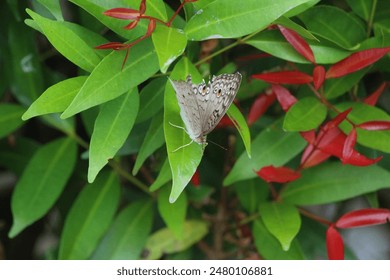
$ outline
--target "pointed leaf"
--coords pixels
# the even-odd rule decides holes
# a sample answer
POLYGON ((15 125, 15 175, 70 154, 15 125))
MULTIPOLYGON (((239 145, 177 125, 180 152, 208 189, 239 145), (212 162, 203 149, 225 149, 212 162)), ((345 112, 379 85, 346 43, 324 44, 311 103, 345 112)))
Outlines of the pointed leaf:
POLYGON ((34 102, 23 115, 21 119, 26 120, 36 116, 48 114, 53 113, 63 112, 70 104, 88 77, 84 76, 79 76, 65 80, 64 80, 50 87, 36 100, 34 102))
MULTIPOLYGON (((200 162, 203 154, 202 146, 194 142, 190 145, 182 148, 176 151, 175 150, 191 142, 190 138, 184 130, 173 126, 174 124, 184 128, 183 122, 180 116, 180 110, 174 90, 171 83, 167 83, 165 91, 164 106, 164 130, 167 149, 168 157, 172 172, 173 183, 170 198, 170 202, 174 202, 190 181, 200 162)), ((175 66, 170 77, 173 80, 185 80, 190 73, 194 82, 200 82, 200 76, 195 68, 187 58, 182 58, 175 66)))
POLYGON ((265 81, 269 83, 282 84, 306 84, 312 82, 312 76, 309 75, 305 73, 298 71, 281 71, 277 72, 270 72, 266 73, 254 74, 251 76, 255 79, 259 79, 265 81))
POLYGON ((238 1, 215 0, 204 6, 191 18, 186 27, 185 31, 189 40, 197 40, 197 41, 214 38, 235 38, 263 29, 286 12, 294 7, 310 1, 307 0, 290 0, 289 5, 285 5, 285 2, 281 0, 263 0, 260 6, 257 0, 246 0, 244 5, 238 1), (260 13, 261 17, 258 16, 260 13))
POLYGON ((300 173, 292 169, 285 167, 275 167, 272 165, 268 166, 266 166, 261 168, 260 170, 256 172, 258 176, 267 182, 271 182, 284 183, 296 180, 300 177, 300 173))
POLYGON ((89 154, 88 182, 93 182, 100 170, 107 164, 109 159, 112 159, 125 142, 134 124, 138 112, 139 102, 139 96, 137 90, 135 89, 103 105, 95 122, 94 130, 91 139, 89 154))
POLYGON ((357 135, 356 130, 357 129, 353 128, 347 137, 345 141, 342 153, 342 157, 343 161, 349 159, 354 151, 354 147, 356 143, 357 135))
POLYGON ((152 121, 147 131, 143 142, 137 156, 132 172, 133 175, 137 174, 142 165, 148 157, 165 143, 163 127, 163 122, 160 121, 164 118, 162 112, 155 116, 152 121))
POLYGON ((12 196, 11 207, 13 215, 13 225, 8 235, 13 238, 25 228, 46 214, 56 201, 61 194, 73 170, 76 160, 76 151, 77 147, 74 141, 69 138, 62 138, 51 142, 41 147, 34 155, 29 162, 16 186, 12 196))
POLYGON ((353 211, 349 212, 340 217, 336 223, 336 227, 341 228, 350 228, 364 226, 382 224, 390 222, 390 209, 360 209, 353 211))
POLYGON ((165 223, 170 230, 173 234, 179 240, 183 238, 183 228, 186 216, 187 208, 187 197, 184 191, 177 200, 173 203, 169 203, 170 188, 167 186, 159 190, 158 197, 158 208, 159 212, 165 223))
POLYGON ((251 125, 264 114, 269 107, 273 104, 276 98, 276 96, 273 92, 270 94, 260 94, 253 103, 250 109, 247 120, 248 121, 248 125, 251 125))
POLYGON ((95 249, 100 239, 112 221, 119 202, 120 194, 120 185, 115 173, 110 173, 106 172, 101 174, 93 184, 89 184, 83 189, 74 202, 66 218, 64 227, 62 233, 59 248, 59 259, 75 260, 88 259, 95 249))
POLYGON ((366 130, 374 131, 383 130, 390 130, 390 121, 369 121, 367 122, 361 123, 357 125, 357 127, 366 130))
POLYGON ((375 106, 379 98, 384 91, 388 85, 388 83, 384 82, 372 93, 372 94, 368 96, 364 99, 364 103, 369 104, 367 105, 375 106))
POLYGON ((288 251, 293 240, 298 233, 301 225, 301 219, 297 208, 291 205, 285 203, 275 202, 267 203, 261 204, 259 209, 261 217, 266 227, 272 235, 276 237, 280 243, 284 251, 288 251))
POLYGON ((167 70, 173 61, 183 53, 186 47, 187 43, 187 39, 183 31, 175 28, 169 27, 162 25, 158 25, 156 29, 152 35, 153 44, 154 44, 159 61, 160 69, 162 73, 166 73, 167 70))
POLYGON ((237 129, 241 137, 245 147, 247 154, 250 159, 251 155, 251 144, 250 133, 249 128, 245 120, 245 119, 239 109, 232 103, 227 112, 227 114, 232 121, 234 125, 237 129))
POLYGON ((318 90, 323 84, 325 80, 325 72, 326 72, 324 67, 320 65, 318 65, 314 68, 313 73, 313 82, 315 89, 317 89, 318 90))
POLYGON ((113 99, 127 92, 147 79, 158 70, 158 65, 154 49, 149 39, 137 44, 131 48, 127 61, 122 70, 121 69, 125 53, 120 51, 118 52, 113 51, 112 53, 106 56, 90 75, 81 89, 70 105, 60 117, 67 118, 73 115, 89 108, 113 99))
POLYGON ((156 179, 150 187, 150 191, 153 192, 157 190, 167 183, 172 179, 172 173, 170 167, 168 158, 166 158, 162 167, 161 168, 157 178, 156 179))
POLYGON ((163 253, 169 254, 183 251, 190 247, 197 242, 203 238, 208 232, 207 224, 203 221, 192 220, 184 222, 183 234, 184 234, 182 239, 175 238, 171 231, 167 228, 163 228, 159 230, 150 236, 148 240, 146 245, 146 249, 149 253, 147 257, 149 259, 160 259, 163 253))
POLYGON ((10 134, 11 133, 23 124, 21 117, 25 109, 21 106, 12 104, 0 104, 0 138, 2 138, 10 134))
POLYGON ((107 233, 102 240, 93 256, 93 259, 109 260, 134 260, 139 259, 147 240, 149 234, 152 228, 153 216, 153 205, 151 200, 141 200, 127 206, 116 217, 107 233))
POLYGON ((335 78, 340 77, 359 70, 370 65, 374 63, 381 58, 390 51, 390 46, 385 48, 378 48, 365 50, 354 53, 346 58, 330 67, 327 72, 326 75, 327 78, 335 78))
POLYGON ((344 245, 342 237, 334 227, 333 225, 328 228, 328 229, 326 233, 326 243, 328 255, 328 259, 333 260, 343 260, 344 258, 344 245))
POLYGON ((286 113, 290 108, 290 107, 296 103, 297 101, 297 99, 290 93, 288 89, 282 86, 278 85, 272 85, 272 90, 274 93, 279 103, 282 107, 282 108, 286 113))
POLYGON ((314 129, 320 126, 320 125, 325 119, 327 114, 327 110, 326 106, 313 97, 305 97, 297 102, 290 108, 286 114, 283 125, 283 129, 287 131, 306 131, 314 129))
POLYGON ((139 18, 140 14, 140 11, 132 9, 126 8, 115 8, 105 11, 103 14, 107 16, 119 19, 132 20, 139 18))
POLYGON ((332 163, 325 163, 303 171, 301 173, 301 178, 295 181, 291 182, 281 195, 283 201, 292 203, 298 205, 311 205, 335 202, 347 199, 388 187, 388 183, 390 179, 390 172, 378 166, 373 165, 362 168, 349 165, 343 165, 337 161, 332 163))

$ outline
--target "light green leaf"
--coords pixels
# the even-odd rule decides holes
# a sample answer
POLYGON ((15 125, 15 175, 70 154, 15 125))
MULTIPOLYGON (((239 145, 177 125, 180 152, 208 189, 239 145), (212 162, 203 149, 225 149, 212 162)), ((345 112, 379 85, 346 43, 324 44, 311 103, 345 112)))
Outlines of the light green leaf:
POLYGON ((21 119, 26 120, 36 116, 53 113, 61 112, 67 108, 70 104, 88 77, 84 76, 79 76, 77 77, 71 78, 60 82, 50 87, 36 100, 34 102, 23 115, 21 119))
POLYGON ((14 131, 23 124, 21 117, 25 109, 21 106, 12 104, 0 104, 0 138, 2 138, 14 131))
POLYGON ((81 192, 76 199, 66 218, 60 242, 58 259, 79 260, 89 258, 92 253, 95 249, 100 239, 112 221, 120 199, 120 185, 115 173, 110 173, 106 172, 101 174, 93 184, 88 184, 81 192))
POLYGON ((32 157, 17 184, 13 193, 11 204, 13 216, 13 224, 8 237, 14 237, 28 226, 46 214, 56 201, 62 192, 73 170, 76 160, 77 147, 74 141, 69 138, 61 138, 42 146, 32 157))
POLYGON ((167 228, 161 229, 150 236, 146 244, 146 249, 149 253, 146 259, 159 259, 164 253, 169 254, 183 251, 191 246, 200 240, 206 235, 208 231, 207 225, 204 221, 191 220, 185 222, 183 232, 183 238, 179 239, 175 238, 172 232, 167 228))
POLYGON ((109 159, 113 158, 118 151, 122 146, 126 140, 134 124, 138 112, 139 102, 139 96, 136 88, 127 93, 103 105, 96 120, 90 146, 89 155, 88 182, 93 182, 100 170, 107 164, 109 159))
POLYGON ((245 0, 245 6, 242 2, 232 0, 228 1, 224 0, 215 0, 202 8, 192 17, 185 28, 188 40, 194 40, 199 41, 214 38, 236 38, 263 29, 285 13, 298 5, 308 2, 310 0, 291 0, 287 2, 284 0, 262 0, 260 5, 259 0, 245 0))
POLYGON ((186 47, 187 43, 187 39, 183 31, 175 28, 169 27, 162 25, 158 25, 152 35, 153 44, 154 44, 159 61, 160 69, 162 73, 165 73, 172 62, 183 53, 186 47))
POLYGON ((107 233, 102 240, 93 256, 93 259, 109 260, 134 260, 139 259, 143 248, 145 245, 149 234, 152 228, 153 216, 153 205, 151 200, 140 200, 129 205, 121 211, 114 221, 107 233))
POLYGON ((54 47, 62 54, 68 59, 75 64, 86 71, 91 72, 101 60, 97 54, 97 50, 92 49, 82 37, 80 37, 70 29, 62 22, 52 20, 42 17, 38 14, 28 9, 27 12, 34 20, 38 25, 40 29, 54 47))
POLYGON ((334 6, 327 6, 324 5, 320 6, 316 6, 299 15, 299 17, 310 31, 315 34, 332 42, 345 49, 350 50, 356 49, 362 41, 366 39, 366 32, 362 23, 357 18, 343 10, 334 6))
POLYGON ((153 192, 160 188, 172 179, 172 171, 171 173, 168 157, 164 162, 163 166, 162 166, 157 178, 156 179, 150 187, 150 191, 153 192))
POLYGON ((247 154, 250 159, 251 156, 251 144, 250 133, 249 128, 244 117, 238 108, 232 103, 230 107, 227 112, 228 115, 237 129, 243 141, 247 154))
POLYGON ((140 149, 138 153, 137 158, 132 171, 133 175, 137 174, 139 170, 144 162, 148 157, 165 143, 164 132, 163 127, 163 123, 161 120, 164 118, 162 113, 155 116, 152 121, 145 136, 144 140, 140 149))
POLYGON ((113 99, 135 87, 147 79, 158 70, 158 65, 156 55, 150 40, 144 40, 131 48, 127 61, 122 70, 121 67, 125 56, 125 52, 113 52, 105 57, 97 67, 93 71, 83 86, 70 105, 60 117, 67 118, 73 115, 89 108, 113 99))
POLYGON ((283 125, 283 129, 287 131, 306 131, 317 128, 325 119, 327 114, 327 110, 326 106, 317 99, 313 97, 305 97, 295 103, 288 111, 285 116, 283 125))
POLYGON ((176 238, 180 240, 183 236, 183 227, 186 216, 187 208, 187 197, 184 191, 177 200, 173 203, 169 202, 170 189, 167 186, 159 190, 158 197, 158 209, 160 214, 168 228, 169 228, 176 238))
POLYGON ((165 86, 168 80, 166 77, 154 79, 150 82, 141 90, 140 95, 140 109, 135 123, 140 123, 145 121, 151 118, 157 114, 163 107, 164 103, 164 96, 165 86))
POLYGON ((226 177, 223 182, 224 185, 230 185, 236 182, 247 179, 254 178, 257 176, 254 170, 258 171, 261 168, 268 165, 281 166, 289 161, 302 151, 306 144, 306 143, 298 133, 292 132, 284 132, 280 127, 280 123, 274 124, 267 128, 259 134, 257 136, 252 142, 252 159, 249 158, 246 153, 242 153, 229 173, 226 177))
POLYGON ((279 242, 267 229, 264 225, 260 218, 254 221, 253 230, 253 234, 256 248, 260 255, 269 260, 298 260, 305 259, 299 243, 296 239, 293 241, 289 250, 287 251, 282 250, 279 242))
MULTIPOLYGON (((164 106, 164 130, 167 148, 168 157, 172 172, 173 183, 170 198, 170 202, 174 202, 190 181, 200 162, 203 154, 202 146, 194 142, 190 145, 177 150, 179 148, 191 142, 190 138, 184 130, 170 125, 172 124, 184 127, 183 121, 180 116, 180 110, 174 90, 171 84, 167 83, 165 91, 164 106)), ((196 68, 187 58, 183 58, 176 65, 170 77, 173 80, 185 80, 188 74, 191 74, 194 82, 200 81, 200 76, 196 68)))
POLYGON ((301 219, 297 208, 293 206, 286 203, 276 202, 271 202, 269 203, 264 203, 260 205, 260 213, 262 220, 264 224, 271 234, 277 238, 281 245, 284 251, 289 251, 291 243, 298 233, 301 225, 301 219))
POLYGON ((374 165, 363 167, 350 166, 336 162, 334 163, 327 163, 302 171, 301 177, 297 180, 288 184, 288 188, 280 195, 283 201, 298 205, 312 205, 328 203, 339 201, 355 197, 360 195, 378 190, 389 186, 390 178, 390 172, 378 166, 374 165))
MULTIPOLYGON (((388 113, 379 108, 362 103, 352 102, 346 102, 341 104, 337 104, 335 107, 341 111, 347 110, 345 109, 352 107, 352 111, 348 115, 348 119, 354 123, 358 124, 369 121, 381 120, 382 121, 390 121, 390 117, 388 113)), ((370 131, 358 129, 357 133, 358 135, 357 142, 362 145, 378 150, 388 153, 390 153, 390 130, 376 131, 370 131)), ((339 126, 347 135, 351 129, 351 125, 345 121, 339 126)))

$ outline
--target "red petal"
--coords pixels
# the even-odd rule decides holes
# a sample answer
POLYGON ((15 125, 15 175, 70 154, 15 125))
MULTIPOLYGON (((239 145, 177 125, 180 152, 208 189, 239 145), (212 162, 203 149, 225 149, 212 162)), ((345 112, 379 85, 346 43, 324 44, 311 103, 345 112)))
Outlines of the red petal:
POLYGON ((387 82, 383 82, 373 93, 364 99, 364 103, 369 104, 367 105, 375 106, 379 98, 384 91, 388 84, 387 82))
POLYGON ((153 19, 151 19, 149 23, 148 28, 146 34, 149 35, 155 30, 156 26, 156 21, 153 19))
POLYGON ((140 14, 144 14, 146 10, 146 0, 142 0, 140 4, 140 6, 139 10, 140 14))
POLYGON ((359 209, 361 210, 356 210, 348 213, 342 216, 336 223, 336 227, 341 228, 350 228, 362 226, 382 224, 386 223, 390 221, 390 209, 359 209))
POLYGON ((390 121, 367 121, 369 122, 365 122, 358 125, 356 126, 358 127, 365 130, 370 130, 374 131, 383 130, 390 130, 390 121))
POLYGON ((108 10, 103 13, 104 15, 119 19, 123 19, 130 20, 138 19, 140 15, 140 12, 137 10, 125 8, 115 8, 108 10))
POLYGON ((390 51, 390 46, 385 48, 375 48, 361 51, 354 53, 346 58, 340 61, 329 68, 326 74, 326 78, 335 78, 340 77, 359 70, 374 63, 390 51))
POLYGON ((309 75, 305 73, 298 71, 282 71, 278 72, 273 72, 257 74, 252 75, 253 78, 263 80, 270 83, 283 84, 306 84, 312 82, 312 77, 309 75))
POLYGON ((195 186, 196 186, 196 187, 200 185, 200 177, 199 172, 200 171, 196 170, 191 179, 191 183, 195 186))
POLYGON ((356 166, 366 166, 374 164, 381 160, 383 157, 384 156, 380 156, 376 158, 372 159, 365 156, 361 154, 356 151, 352 151, 354 152, 346 159, 342 158, 342 162, 345 164, 348 164, 356 166))
POLYGON ((124 49, 128 47, 128 45, 120 42, 112 42, 104 44, 94 47, 97 49, 107 49, 120 50, 124 49))
POLYGON ((136 20, 131 22, 127 25, 123 27, 125 28, 124 29, 130 30, 136 27, 139 21, 140 20, 136 20))
POLYGON ((319 89, 322 85, 325 79, 325 68, 322 66, 316 66, 313 71, 313 81, 315 89, 319 89))
POLYGON ((324 152, 340 158, 342 157, 342 153, 346 137, 346 136, 338 127, 334 127, 328 130, 320 130, 320 131, 317 137, 317 146, 320 150, 324 152))
POLYGON ((313 144, 315 140, 316 136, 315 135, 315 131, 313 128, 312 130, 301 132, 300 133, 300 134, 308 143, 313 144))
POLYGON ((296 32, 280 25, 278 25, 278 27, 285 38, 293 47, 295 50, 309 61, 314 64, 315 64, 315 59, 312 50, 307 42, 296 32))
POLYGON ((271 94, 262 94, 258 96, 252 105, 250 109, 250 111, 248 115, 248 124, 251 125, 265 113, 268 108, 272 105, 276 98, 275 94, 272 91, 271 94))
POLYGON ((352 107, 340 113, 333 119, 324 125, 323 128, 325 130, 332 129, 330 128, 336 127, 343 121, 345 120, 348 114, 352 111, 352 107))
POLYGON ((291 106, 297 102, 297 100, 289 91, 289 90, 282 86, 278 85, 272 85, 272 90, 274 93, 278 101, 282 107, 282 109, 286 112, 288 111, 291 106))
POLYGON ((333 260, 343 260, 344 258, 344 246, 342 237, 334 227, 332 224, 327 230, 326 235, 326 243, 328 255, 328 259, 333 260))
POLYGON ((256 172, 259 177, 268 182, 286 183, 287 182, 293 181, 299 178, 300 177, 300 173, 296 171, 286 167, 275 167, 271 165, 262 168, 258 171, 256 172))
POLYGON ((342 159, 344 163, 344 160, 348 160, 350 158, 354 151, 354 147, 356 143, 357 135, 356 130, 357 129, 353 128, 347 137, 345 141, 342 154, 342 159))

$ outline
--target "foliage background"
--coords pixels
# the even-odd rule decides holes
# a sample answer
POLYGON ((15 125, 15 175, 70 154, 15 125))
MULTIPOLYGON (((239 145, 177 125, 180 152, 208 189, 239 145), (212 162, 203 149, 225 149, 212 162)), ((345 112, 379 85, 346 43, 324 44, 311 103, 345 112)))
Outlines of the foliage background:
MULTIPOLYGON (((1 1, 0 68, 0 258, 15 259, 206 259, 236 258, 241 259, 324 259, 332 256, 332 231, 340 215, 356 209, 382 209, 378 224, 388 221, 390 169, 390 131, 358 131, 357 150, 369 158, 383 157, 378 163, 364 167, 342 164, 338 158, 332 158, 314 167, 301 170, 301 179, 285 184, 268 184, 253 172, 267 165, 284 166, 297 169, 307 143, 297 132, 319 127, 336 116, 335 108, 342 111, 353 105, 350 119, 358 123, 371 120, 390 121, 388 89, 384 91, 374 107, 361 102, 389 78, 389 54, 371 66, 340 78, 326 81, 322 88, 325 99, 317 99, 306 85, 286 86, 298 100, 306 100, 292 113, 285 113, 277 102, 270 102, 266 112, 248 128, 246 120, 256 101, 269 94, 271 84, 251 78, 253 74, 291 69, 312 74, 313 66, 290 45, 276 28, 266 28, 276 23, 296 31, 310 44, 318 65, 328 67, 359 50, 389 47, 390 6, 387 0, 309 1, 300 0, 248 1, 245 6, 234 0, 202 0, 185 4, 184 9, 168 28, 158 22, 150 37, 132 47, 122 69, 126 51, 96 50, 96 46, 110 42, 129 43, 148 32, 148 20, 143 18, 133 30, 122 29, 128 22, 103 15, 104 11, 115 7, 139 8, 140 0, 124 0, 18 1, 1 1), (209 135, 209 139, 225 147, 226 151, 210 143, 202 155, 201 147, 194 144, 175 153, 169 152, 190 141, 185 133, 172 127, 168 123, 181 123, 173 90, 166 78, 183 79, 190 73, 196 81, 215 73, 230 73, 240 70, 244 77, 237 99, 239 103, 227 112, 239 125, 238 130, 225 119, 222 125, 209 135), (324 100, 330 102, 334 107, 324 107, 324 100), (269 190, 279 193, 275 197, 269 190)), ((346 243, 345 258, 389 259, 390 255, 388 224, 377 226, 367 223, 365 228, 340 230, 346 243)), ((146 15, 166 22, 180 5, 179 1, 147 1, 146 15)), ((344 255, 344 246, 337 242, 335 251, 344 255)), ((350 128, 344 123, 340 127, 348 134, 350 128)))

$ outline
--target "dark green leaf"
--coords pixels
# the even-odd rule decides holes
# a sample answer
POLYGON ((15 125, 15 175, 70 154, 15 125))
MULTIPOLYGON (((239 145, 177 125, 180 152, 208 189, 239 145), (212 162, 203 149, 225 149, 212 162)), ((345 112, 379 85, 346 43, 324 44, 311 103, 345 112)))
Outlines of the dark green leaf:
POLYGON ((21 117, 24 111, 24 108, 20 106, 12 104, 0 104, 0 138, 2 138, 6 136, 14 131, 23 124, 21 117))

